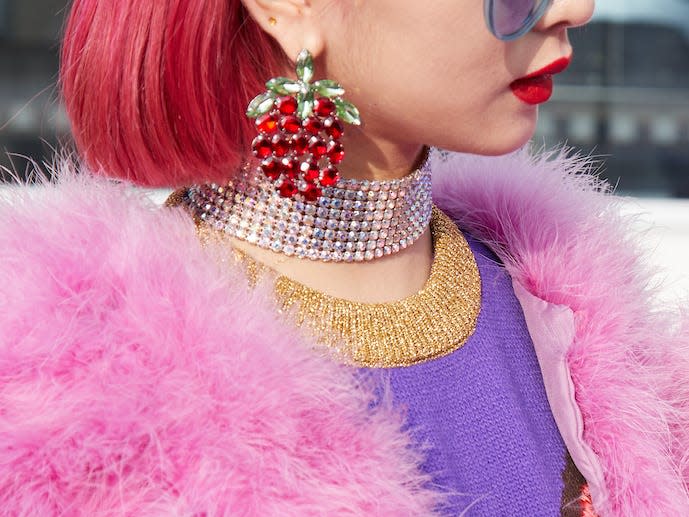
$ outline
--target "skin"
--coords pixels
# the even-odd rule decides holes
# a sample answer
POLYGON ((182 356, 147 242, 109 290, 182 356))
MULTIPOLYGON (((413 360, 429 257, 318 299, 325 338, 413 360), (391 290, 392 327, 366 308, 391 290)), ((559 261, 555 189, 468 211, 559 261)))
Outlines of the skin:
MULTIPOLYGON (((521 102, 511 91, 509 83, 572 53, 567 29, 585 24, 593 14, 594 0, 556 0, 532 31, 515 41, 499 41, 486 28, 481 0, 434 0, 428 3, 415 0, 242 0, 252 17, 279 42, 286 54, 295 58, 302 48, 309 48, 315 59, 317 77, 338 80, 347 90, 346 97, 360 109, 363 123, 359 129, 348 126, 343 142, 348 154, 340 169, 344 177, 375 179, 402 178, 416 167, 425 145, 474 154, 501 155, 521 147, 532 137, 537 123, 538 107, 521 102)), ((394 255, 369 262, 352 264, 311 262, 276 254, 237 240, 232 244, 281 273, 328 294, 356 301, 385 302, 402 299, 424 288, 434 255, 428 230, 414 245, 394 255)), ((285 75, 294 76, 292 67, 285 69, 285 75)))

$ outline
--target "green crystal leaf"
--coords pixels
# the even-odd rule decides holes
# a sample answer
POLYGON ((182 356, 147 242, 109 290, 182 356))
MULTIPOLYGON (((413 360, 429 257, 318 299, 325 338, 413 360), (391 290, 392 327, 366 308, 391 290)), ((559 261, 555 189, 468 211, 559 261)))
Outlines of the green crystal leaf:
POLYGON ((303 49, 300 53, 297 59, 296 68, 296 72, 299 79, 305 83, 309 83, 314 75, 314 65, 312 56, 307 49, 303 49))
POLYGON ((299 117, 303 120, 309 117, 313 113, 314 103, 314 96, 312 91, 301 97, 300 95, 297 113, 299 117))
POLYGON ((317 81, 313 84, 313 88, 322 96, 330 98, 335 97, 339 97, 344 95, 345 91, 343 87, 338 83, 332 80, 325 79, 317 81))
POLYGON ((275 94, 271 91, 265 92, 257 96, 252 100, 247 109, 246 114, 249 118, 256 118, 268 112, 273 108, 275 100, 275 94))
POLYGON ((301 82, 297 81, 284 77, 271 78, 266 84, 266 87, 271 91, 279 95, 287 95, 297 93, 302 90, 302 86, 301 82))
POLYGON ((361 125, 361 122, 359 110, 351 103, 342 99, 334 99, 334 102, 337 108, 337 114, 340 119, 345 122, 354 125, 361 125))

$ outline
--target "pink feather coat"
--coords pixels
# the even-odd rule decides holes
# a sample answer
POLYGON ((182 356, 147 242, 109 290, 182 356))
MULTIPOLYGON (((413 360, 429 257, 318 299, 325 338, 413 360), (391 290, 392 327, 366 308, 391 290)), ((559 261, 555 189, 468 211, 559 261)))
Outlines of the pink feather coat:
MULTIPOLYGON (((350 371, 316 354, 309 339, 276 310, 268 284, 249 290, 242 268, 227 259, 228 249, 200 247, 191 220, 179 209, 162 209, 126 185, 63 168, 58 183, 12 189, 0 209, 0 516, 200 516, 431 515, 443 496, 419 470, 422 454, 403 430, 403 419, 389 403, 371 408, 372 388, 350 371)), ((433 156, 435 202, 465 229, 491 246, 509 270, 532 336, 555 419, 577 467, 588 480, 596 512, 601 516, 688 516, 689 507, 689 314, 656 307, 649 284, 652 273, 638 249, 631 221, 618 213, 618 199, 603 191, 582 160, 558 154, 533 156, 526 150, 503 157, 433 156)))

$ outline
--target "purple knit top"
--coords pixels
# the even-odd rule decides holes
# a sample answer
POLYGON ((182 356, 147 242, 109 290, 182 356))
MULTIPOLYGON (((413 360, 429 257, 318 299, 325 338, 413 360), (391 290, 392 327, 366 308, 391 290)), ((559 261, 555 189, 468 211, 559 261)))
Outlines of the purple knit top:
POLYGON ((536 356, 520 305, 514 294, 510 277, 495 255, 485 245, 466 235, 476 259, 482 281, 482 304, 475 332, 462 347, 447 356, 414 366, 386 369, 382 374, 389 379, 394 401, 406 410, 408 424, 419 442, 430 446, 425 469, 434 476, 435 482, 454 492, 447 515, 458 515, 468 508, 468 516, 541 516, 578 515, 576 498, 584 480, 571 463, 550 409, 536 356))

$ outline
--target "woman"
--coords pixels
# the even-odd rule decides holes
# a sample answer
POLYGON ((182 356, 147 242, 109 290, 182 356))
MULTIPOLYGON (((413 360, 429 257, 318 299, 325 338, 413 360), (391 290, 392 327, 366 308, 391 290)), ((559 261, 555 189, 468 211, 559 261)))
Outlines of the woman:
POLYGON ((524 146, 534 132, 538 105, 550 96, 553 74, 564 69, 572 56, 566 30, 590 19, 593 1, 434 1, 218 0, 154 2, 75 0, 63 47, 62 86, 79 150, 90 170, 141 185, 181 187, 160 210, 123 185, 63 168, 58 184, 16 194, 1 207, 1 284, 0 507, 4 515, 550 515, 686 515, 689 507, 687 446, 689 442, 689 356, 686 317, 653 308, 647 285, 650 277, 630 239, 630 223, 617 214, 615 200, 587 171, 587 162, 558 153, 532 157, 524 146), (470 154, 433 151, 427 160, 426 145, 470 154))

